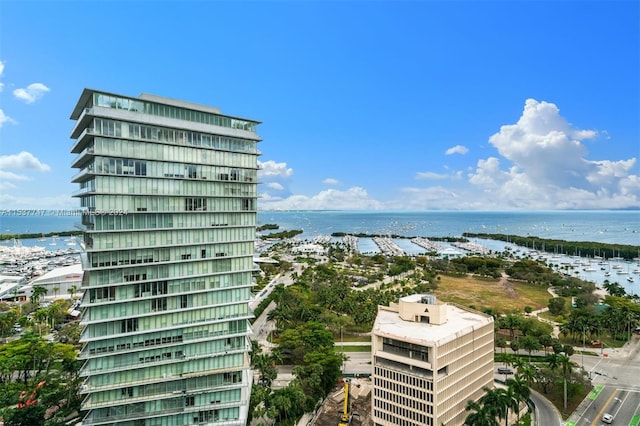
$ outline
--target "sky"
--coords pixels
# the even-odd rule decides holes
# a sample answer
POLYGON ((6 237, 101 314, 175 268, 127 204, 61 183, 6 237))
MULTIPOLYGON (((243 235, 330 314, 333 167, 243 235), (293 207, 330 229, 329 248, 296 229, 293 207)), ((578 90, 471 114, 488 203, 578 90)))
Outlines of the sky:
POLYGON ((539 210, 640 209, 640 1, 418 1, 351 0, 315 1, 52 1, 4 0, 0 2, 0 209, 76 209, 81 204, 71 194, 80 187, 72 182, 71 113, 84 87, 132 96, 148 93, 218 107, 225 114, 259 120, 259 210, 539 210))

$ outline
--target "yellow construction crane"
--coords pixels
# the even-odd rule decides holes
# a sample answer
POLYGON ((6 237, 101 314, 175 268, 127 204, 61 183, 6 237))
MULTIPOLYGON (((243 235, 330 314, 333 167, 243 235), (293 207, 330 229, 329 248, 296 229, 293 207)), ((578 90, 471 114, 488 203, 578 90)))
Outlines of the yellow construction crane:
POLYGON ((345 380, 343 410, 341 418, 337 426, 347 426, 351 424, 352 416, 351 408, 350 385, 350 380, 345 380))

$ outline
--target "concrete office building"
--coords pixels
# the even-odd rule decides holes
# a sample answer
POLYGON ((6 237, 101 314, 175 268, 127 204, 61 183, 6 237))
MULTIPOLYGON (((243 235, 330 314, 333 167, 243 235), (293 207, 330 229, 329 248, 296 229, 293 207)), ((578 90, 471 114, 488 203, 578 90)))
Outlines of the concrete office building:
POLYGON ((245 425, 252 382, 249 371, 249 303, 252 281, 257 195, 257 121, 229 116, 212 107, 145 94, 133 98, 85 88, 70 118, 76 121, 71 136, 75 141, 70 152, 77 154, 71 166, 80 170, 72 179, 81 187, 75 194, 86 213, 81 218, 85 230, 82 259, 84 272, 81 324, 85 327, 81 336, 84 384, 83 425, 161 426, 178 425, 245 425))
POLYGON ((484 394, 483 388, 492 386, 493 381, 494 327, 492 317, 457 305, 439 303, 432 294, 418 294, 404 297, 389 307, 380 306, 372 331, 372 354, 373 376, 372 417, 374 424, 411 426, 416 425, 439 426, 443 424, 450 426, 463 425, 468 413, 465 409, 468 400, 477 400, 484 394))

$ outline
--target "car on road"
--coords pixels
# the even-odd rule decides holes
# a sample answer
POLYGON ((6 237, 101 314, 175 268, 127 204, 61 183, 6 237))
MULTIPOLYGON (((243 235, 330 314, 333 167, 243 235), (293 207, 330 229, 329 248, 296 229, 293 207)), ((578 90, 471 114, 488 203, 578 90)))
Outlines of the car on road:
POLYGON ((602 418, 602 421, 607 424, 612 424, 613 420, 613 416, 611 414, 607 413, 605 413, 602 418))

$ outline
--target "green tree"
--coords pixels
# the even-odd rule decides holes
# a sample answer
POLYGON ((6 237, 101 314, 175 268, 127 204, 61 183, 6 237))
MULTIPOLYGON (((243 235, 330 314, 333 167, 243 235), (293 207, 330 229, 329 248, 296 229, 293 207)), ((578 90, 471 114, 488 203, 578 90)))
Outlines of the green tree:
POLYGON ((32 292, 30 296, 30 301, 34 304, 38 304, 41 297, 41 296, 46 295, 48 291, 45 287, 40 286, 37 286, 33 287, 32 292))
MULTIPOLYGON (((515 375, 513 379, 508 379, 506 383, 510 389, 512 389, 518 401, 526 404, 530 397, 531 393, 530 386, 535 376, 535 370, 529 366, 530 367, 524 368, 522 373, 515 375)), ((518 405, 518 420, 519 418, 519 403, 518 405)))
POLYGON ((539 342, 535 337, 528 335, 519 339, 522 347, 524 349, 528 352, 529 356, 529 363, 531 360, 531 355, 532 351, 535 351, 541 349, 542 347, 539 342))
POLYGON ((333 348, 334 342, 331 332, 325 329, 323 325, 317 322, 312 321, 294 328, 284 330, 280 335, 279 343, 276 350, 280 355, 285 363, 296 364, 302 364, 304 358, 307 353, 313 350, 319 350, 323 348, 333 348))
POLYGON ((538 341, 543 349, 545 353, 545 357, 547 355, 547 351, 550 346, 551 346, 553 341, 551 336, 548 334, 543 334, 538 337, 538 341))
POLYGON ((518 339, 515 339, 510 342, 510 347, 513 352, 517 354, 521 347, 519 343, 518 339))
POLYGON ((507 417, 508 412, 510 404, 507 396, 503 393, 504 389, 494 389, 484 388, 485 394, 480 398, 480 402, 483 404, 483 408, 485 409, 495 417, 502 419, 507 417))
POLYGON ((468 411, 472 411, 465 419, 465 425, 472 426, 500 426, 498 421, 495 416, 489 409, 484 407, 482 403, 471 401, 468 401, 465 409, 468 411))
POLYGON ((44 414, 45 416, 46 407, 37 404, 35 405, 30 405, 20 408, 9 409, 5 410, 3 415, 4 419, 4 426, 41 426, 45 424, 44 414))
POLYGON ((68 292, 70 295, 71 299, 75 300, 75 294, 78 290, 77 286, 76 285, 72 285, 68 290, 68 292))
POLYGON ((554 297, 549 300, 548 307, 550 313, 557 316, 558 315, 562 314, 565 310, 566 306, 566 299, 563 297, 554 297))

